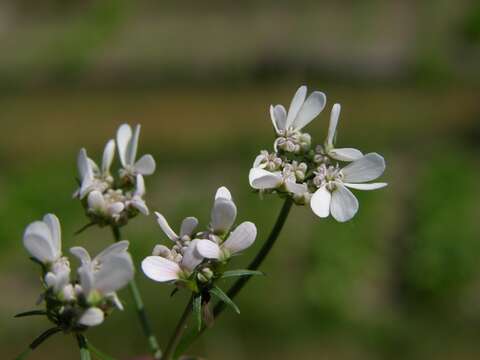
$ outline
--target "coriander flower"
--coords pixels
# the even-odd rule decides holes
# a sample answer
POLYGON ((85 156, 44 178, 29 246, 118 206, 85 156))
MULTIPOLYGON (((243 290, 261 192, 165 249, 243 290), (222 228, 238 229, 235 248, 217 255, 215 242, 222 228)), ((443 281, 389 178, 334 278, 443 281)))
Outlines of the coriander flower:
POLYGON ((150 154, 144 155, 137 161, 136 160, 140 129, 140 125, 136 126, 133 132, 129 124, 122 124, 117 131, 117 142, 121 163, 123 167, 121 174, 121 178, 135 176, 139 174, 144 175, 150 175, 154 173, 156 166, 154 158, 150 154))
POLYGON ((297 183, 297 176, 290 166, 286 166, 280 171, 271 172, 261 168, 257 167, 252 168, 249 173, 249 181, 250 185, 253 189, 262 191, 273 190, 277 190, 293 194, 301 195, 308 191, 305 183, 297 183))
POLYGON ((307 150, 310 146, 310 135, 301 133, 302 129, 311 122, 314 118, 318 116, 325 106, 326 101, 326 97, 323 92, 315 91, 306 99, 307 90, 307 86, 300 86, 293 98, 287 114, 284 106, 280 105, 270 106, 270 114, 273 125, 277 135, 274 145, 275 149, 280 149, 284 151, 298 153, 302 150, 307 150))
POLYGON ((23 236, 23 245, 33 258, 46 266, 51 266, 56 262, 61 259, 62 254, 61 233, 61 228, 58 218, 53 214, 46 214, 42 221, 36 221, 28 225, 23 236))
POLYGON ((332 166, 321 165, 315 173, 316 175, 313 181, 317 189, 311 198, 310 204, 313 212, 318 216, 323 218, 327 217, 331 214, 337 221, 342 222, 348 221, 355 215, 358 210, 359 206, 357 199, 348 188, 360 190, 375 190, 386 186, 386 183, 365 183, 375 179, 382 175, 385 169, 385 162, 382 156, 375 153, 370 153, 340 169, 338 166, 332 166))

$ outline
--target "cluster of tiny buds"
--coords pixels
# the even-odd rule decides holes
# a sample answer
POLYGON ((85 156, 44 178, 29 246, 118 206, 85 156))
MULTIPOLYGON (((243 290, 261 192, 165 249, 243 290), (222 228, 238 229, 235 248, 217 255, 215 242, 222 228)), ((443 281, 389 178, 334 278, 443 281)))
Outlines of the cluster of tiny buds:
POLYGON ((311 137, 309 134, 300 132, 299 130, 291 129, 287 129, 285 130, 281 130, 277 133, 279 135, 275 141, 275 146, 278 150, 283 151, 288 153, 299 154, 303 152, 307 152, 310 148, 311 144, 311 137))

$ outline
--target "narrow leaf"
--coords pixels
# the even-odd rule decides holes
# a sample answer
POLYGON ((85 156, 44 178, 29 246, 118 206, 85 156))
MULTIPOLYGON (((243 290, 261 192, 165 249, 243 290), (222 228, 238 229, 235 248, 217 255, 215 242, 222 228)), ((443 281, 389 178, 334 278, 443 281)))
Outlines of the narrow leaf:
POLYGON ((18 318, 30 316, 39 316, 48 314, 45 311, 41 310, 31 310, 33 311, 29 311, 17 314, 13 317, 18 318))
POLYGON ((221 278, 241 277, 244 276, 254 276, 265 275, 264 273, 260 271, 243 269, 241 270, 237 270, 227 271, 222 274, 221 278))
POLYGON ((198 331, 200 331, 202 327, 202 296, 200 295, 198 296, 196 296, 193 300, 193 310, 197 324, 198 331))
POLYGON ((240 314, 240 311, 237 305, 229 298, 227 294, 226 294, 219 288, 215 286, 211 289, 210 288, 210 293, 215 296, 220 300, 226 304, 232 307, 237 313, 238 314, 240 314))

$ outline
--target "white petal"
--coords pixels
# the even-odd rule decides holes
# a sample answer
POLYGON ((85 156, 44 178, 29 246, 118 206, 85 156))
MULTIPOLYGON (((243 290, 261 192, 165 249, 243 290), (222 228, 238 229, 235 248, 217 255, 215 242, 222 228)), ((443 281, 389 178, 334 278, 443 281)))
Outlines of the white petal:
POLYGON ((306 100, 303 104, 294 121, 292 127, 296 129, 300 130, 312 121, 316 117, 317 117, 324 108, 326 103, 326 97, 324 93, 316 91, 314 91, 306 100))
POLYGON ((53 214, 48 214, 44 216, 43 220, 48 227, 51 233, 52 246, 54 250, 55 250, 58 257, 62 256, 61 255, 61 228, 60 223, 58 217, 53 214))
POLYGON ((332 193, 332 197, 331 201, 330 210, 332 215, 337 221, 341 222, 345 222, 353 218, 353 216, 358 212, 359 204, 357 198, 341 183, 337 182, 336 185, 337 185, 336 189, 332 193))
POLYGON ((125 208, 125 204, 121 202, 116 202, 114 203, 109 205, 107 209, 107 213, 111 215, 117 215, 121 213, 125 208))
POLYGON ((143 155, 135 164, 134 167, 136 172, 143 175, 150 175, 154 173, 156 168, 156 164, 154 159, 152 155, 148 154, 145 154, 147 155, 143 155))
POLYGON ((132 130, 129 124, 124 124, 119 127, 119 128, 117 132, 117 138, 116 136, 118 150, 121 162, 124 167, 128 165, 127 158, 127 152, 131 138, 132 138, 132 130))
POLYGON ((273 173, 263 169, 259 168, 252 168, 249 173, 249 182, 251 187, 255 189, 261 190, 266 189, 274 189, 280 186, 283 182, 281 174, 277 172, 273 173))
POLYGON ((224 186, 223 186, 218 189, 217 190, 215 197, 215 199, 222 198, 229 200, 232 200, 232 197, 230 191, 224 186))
POLYGON ((140 125, 137 125, 134 130, 131 138, 127 148, 127 154, 126 158, 127 164, 132 165, 136 162, 135 161, 137 153, 138 145, 140 130, 140 125))
POLYGON ((82 148, 79 152, 77 159, 77 165, 80 176, 80 180, 82 181, 86 178, 93 178, 93 172, 91 167, 89 161, 87 154, 86 149, 82 148))
POLYGON ((91 264, 85 264, 78 268, 77 272, 78 272, 80 284, 82 289, 83 294, 84 294, 87 298, 92 290, 93 290, 94 286, 94 279, 93 270, 90 265, 91 264))
POLYGON ((178 239, 178 235, 172 230, 167 221, 163 215, 157 212, 154 213, 157 217, 157 221, 159 225, 165 234, 170 240, 175 241, 178 239))
POLYGON ((183 221, 181 225, 180 232, 180 237, 182 237, 186 235, 191 237, 193 233, 198 225, 198 220, 194 217, 188 217, 183 220, 183 221))
POLYGON ((134 194, 137 196, 142 197, 144 196, 146 191, 145 188, 145 184, 143 176, 139 174, 139 175, 136 176, 136 186, 134 194))
POLYGON ((134 207, 144 215, 148 216, 149 214, 149 210, 144 200, 138 197, 137 197, 131 201, 131 205, 134 207))
POLYGON ((285 130, 286 128, 286 124, 287 114, 285 109, 284 106, 280 105, 276 105, 274 106, 270 106, 270 113, 272 121, 274 127, 276 132, 279 133, 280 130, 285 130))
POLYGON ((156 245, 153 250, 152 253, 153 256, 160 256, 166 258, 170 256, 171 254, 171 250, 167 247, 164 245, 156 245))
POLYGON ((92 326, 96 326, 102 323, 104 319, 104 314, 102 310, 96 307, 92 307, 88 309, 82 314, 82 315, 79 320, 79 323, 85 326, 92 327, 92 326))
POLYGON ((344 183, 344 186, 354 189, 361 190, 374 190, 382 188, 387 186, 389 184, 385 183, 364 183, 360 184, 350 183, 344 183))
POLYGON ((223 233, 228 231, 231 227, 235 221, 237 213, 237 209, 233 201, 228 200, 221 198, 215 200, 211 213, 211 226, 215 233, 223 233))
POLYGON ((90 158, 88 158, 88 162, 90 167, 92 170, 94 176, 96 175, 100 175, 100 170, 97 164, 90 158))
POLYGON ((193 239, 195 240, 191 241, 186 250, 184 251, 183 256, 181 263, 181 267, 189 271, 193 271, 203 260, 204 259, 202 255, 198 252, 197 245, 199 241, 198 239, 193 239))
POLYGON ((134 272, 134 268, 132 260, 129 254, 125 252, 123 253, 115 254, 107 257, 103 262, 100 270, 94 273, 95 278, 94 287, 103 294, 107 294, 118 290, 125 286, 133 278, 134 272))
POLYGON ((119 310, 123 311, 124 309, 123 305, 118 296, 116 293, 111 293, 113 294, 108 294, 107 297, 113 302, 114 306, 118 308, 119 310))
POLYGON ((89 208, 94 210, 96 211, 100 211, 102 212, 106 210, 106 204, 103 196, 101 192, 99 191, 93 191, 89 193, 88 198, 88 204, 89 208))
POLYGON ((114 140, 110 140, 106 145, 104 150, 102 162, 102 172, 103 174, 107 174, 110 172, 110 168, 112 164, 114 158, 115 150, 115 142, 114 140))
POLYGON ((286 123, 286 128, 290 128, 293 124, 293 123, 305 100, 307 90, 307 86, 300 86, 298 90, 296 92, 291 102, 288 112, 286 123))
POLYGON ((308 188, 306 184, 304 183, 300 184, 290 181, 286 181, 285 183, 285 187, 288 192, 298 195, 302 195, 308 192, 308 188))
POLYGON ((244 250, 251 246, 255 240, 257 233, 256 227, 253 223, 249 222, 243 222, 232 232, 228 238, 222 245, 227 250, 232 254, 234 254, 244 250))
POLYGON ((328 134, 326 142, 327 146, 332 147, 333 147, 333 144, 338 123, 341 109, 341 105, 337 103, 333 105, 330 117, 330 121, 329 125, 328 134))
POLYGON ((259 167, 264 158, 264 155, 260 154, 261 155, 257 155, 255 159, 253 164, 253 168, 255 168, 259 167))
POLYGON ((197 243, 197 249, 200 255, 208 259, 219 259, 221 252, 220 248, 215 242, 208 240, 199 240, 197 243))
POLYGON ((322 218, 328 217, 330 213, 330 209, 331 199, 332 196, 329 190, 324 186, 316 191, 313 195, 311 199, 310 204, 312 211, 318 216, 322 218))
POLYGON ((385 168, 385 162, 382 156, 376 153, 369 153, 363 157, 351 163, 341 170, 344 176, 343 181, 349 183, 361 183, 373 180, 377 178, 384 172, 385 168))
POLYGON ((128 249, 129 245, 129 241, 127 240, 123 240, 112 244, 106 248, 97 255, 94 260, 99 261, 103 261, 110 256, 118 254, 125 253, 128 249))
POLYGON ((363 157, 363 153, 359 150, 352 148, 340 148, 338 149, 333 149, 328 152, 328 155, 332 158, 337 160, 342 161, 348 162, 357 160, 363 157))
POLYGON ((180 266, 176 263, 170 260, 157 256, 149 256, 142 261, 142 269, 146 276, 155 281, 161 282, 165 282, 179 279, 179 275, 181 271, 180 266))
POLYGON ((53 247, 50 232, 46 224, 42 222, 35 222, 30 224, 25 231, 23 238, 23 242, 24 246, 31 256, 43 263, 55 261, 58 257, 58 253, 53 247))
POLYGON ((91 262, 91 258, 88 252, 85 248, 78 246, 76 247, 74 247, 70 248, 70 253, 79 259, 82 264, 90 264, 91 262))

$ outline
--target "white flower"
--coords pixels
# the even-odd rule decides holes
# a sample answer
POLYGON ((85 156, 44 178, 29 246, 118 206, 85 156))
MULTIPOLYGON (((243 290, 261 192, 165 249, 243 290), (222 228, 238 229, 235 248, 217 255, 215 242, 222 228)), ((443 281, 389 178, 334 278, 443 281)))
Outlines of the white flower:
POLYGON ((327 138, 325 142, 325 151, 328 156, 334 159, 341 161, 348 161, 348 162, 360 159, 363 155, 361 151, 357 149, 353 148, 335 148, 334 145, 335 136, 341 108, 340 104, 335 104, 332 108, 327 138))
POLYGON ((111 245, 104 250, 92 259, 87 251, 81 247, 73 247, 69 251, 81 261, 81 265, 78 270, 82 292, 88 301, 98 299, 98 297, 104 297, 116 299, 115 292, 119 290, 127 284, 134 277, 134 269, 133 262, 128 251, 129 242, 125 240, 111 245))
POLYGON ((97 215, 110 218, 117 220, 119 219, 125 207, 123 196, 121 190, 116 191, 114 190, 109 190, 106 194, 102 194, 100 191, 94 190, 89 193, 87 202, 88 202, 89 211, 97 215))
POLYGON ((382 156, 375 153, 370 153, 353 162, 342 169, 332 166, 327 168, 326 166, 320 167, 314 182, 318 189, 313 195, 310 202, 311 208, 316 215, 323 218, 328 217, 330 213, 337 221, 342 222, 350 220, 357 213, 359 206, 358 201, 348 188, 360 190, 372 190, 381 188, 386 186, 386 183, 365 183, 379 177, 385 171, 385 162, 382 156))
POLYGON ((126 202, 127 207, 131 206, 135 208, 145 215, 149 215, 149 210, 143 198, 145 194, 145 184, 144 179, 142 175, 138 174, 136 177, 136 188, 131 199, 126 202))
POLYGON ((74 197, 78 197, 82 200, 90 191, 97 190, 103 193, 112 184, 113 179, 110 173, 110 168, 114 159, 115 147, 114 139, 107 142, 104 150, 101 169, 99 168, 95 162, 88 157, 86 150, 82 148, 79 153, 77 160, 78 172, 79 170, 81 187, 75 192, 74 197))
POLYGON ((180 261, 179 262, 168 259, 161 256, 149 256, 142 261, 142 269, 146 276, 155 281, 162 282, 166 282, 180 280, 186 280, 197 266, 203 261, 203 257, 198 252, 197 247, 198 239, 193 239, 184 250, 180 261))
POLYGON ((44 216, 43 221, 36 221, 27 226, 23 236, 23 245, 33 258, 46 265, 51 265, 56 261, 60 259, 62 255, 61 242, 61 228, 58 218, 52 214, 48 214, 44 216))
POLYGON ((293 194, 302 195, 308 191, 307 185, 304 183, 300 184, 296 182, 296 175, 288 167, 282 171, 271 172, 261 168, 254 168, 249 171, 249 182, 251 187, 257 190, 271 190, 275 189, 284 190, 293 194))
POLYGON ((237 209, 235 204, 232 199, 230 191, 225 187, 220 187, 216 193, 214 202, 213 207, 211 213, 211 218, 210 227, 212 232, 216 235, 223 235, 227 233, 230 229, 235 221, 237 214, 237 209))
POLYGON ((200 255, 209 259, 216 259, 222 261, 226 260, 232 256, 246 249, 252 245, 255 240, 257 233, 255 225, 250 222, 244 222, 237 227, 230 235, 227 240, 219 244, 210 240, 199 240, 197 243, 197 249, 200 255))
POLYGON ((136 160, 140 129, 140 125, 137 125, 133 133, 129 124, 122 124, 117 131, 117 142, 120 159, 126 175, 131 176, 135 176, 139 174, 144 175, 150 175, 154 173, 156 165, 152 155, 143 155, 137 162, 136 160))

